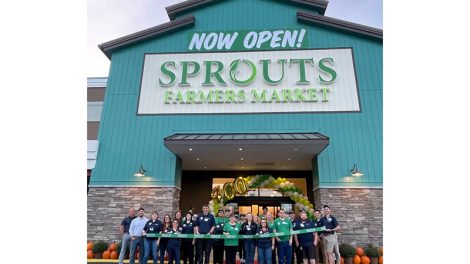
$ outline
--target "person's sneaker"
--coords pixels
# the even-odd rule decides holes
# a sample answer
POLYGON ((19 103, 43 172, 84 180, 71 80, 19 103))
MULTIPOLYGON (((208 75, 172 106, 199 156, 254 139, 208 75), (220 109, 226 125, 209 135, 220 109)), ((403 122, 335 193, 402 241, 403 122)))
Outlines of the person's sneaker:
POLYGON ((240 263, 245 263, 245 260, 244 259, 240 259, 240 263))

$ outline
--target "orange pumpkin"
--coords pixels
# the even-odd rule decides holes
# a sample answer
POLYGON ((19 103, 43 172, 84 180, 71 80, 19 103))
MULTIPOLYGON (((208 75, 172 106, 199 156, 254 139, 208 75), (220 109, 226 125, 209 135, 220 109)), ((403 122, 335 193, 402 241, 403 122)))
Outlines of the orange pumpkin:
POLYGON ((88 242, 87 245, 87 251, 90 250, 92 250, 93 244, 92 242, 88 242))
POLYGON ((361 259, 361 264, 370 264, 370 258, 367 256, 362 256, 361 259))
POLYGON ((91 259, 94 258, 94 252, 93 254, 92 250, 88 250, 87 253, 87 259, 91 259))
POLYGON ((118 259, 119 255, 116 251, 112 251, 110 255, 110 258, 113 259, 118 259))
POLYGON ((117 246, 116 245, 115 243, 111 244, 110 245, 108 248, 109 251, 111 252, 115 251, 117 246))
POLYGON ((112 253, 108 250, 107 250, 103 252, 102 257, 104 259, 109 259, 110 257, 110 253, 112 253))
POLYGON ((361 257, 357 255, 356 254, 353 260, 353 263, 356 264, 361 264, 361 257))
POLYGON ((356 248, 356 255, 360 256, 360 257, 364 255, 364 249, 360 247, 356 248))
POLYGON ((345 262, 343 257, 340 257, 340 264, 344 264, 345 262))
POLYGON ((383 264, 383 256, 380 256, 378 260, 378 262, 379 264, 383 264))

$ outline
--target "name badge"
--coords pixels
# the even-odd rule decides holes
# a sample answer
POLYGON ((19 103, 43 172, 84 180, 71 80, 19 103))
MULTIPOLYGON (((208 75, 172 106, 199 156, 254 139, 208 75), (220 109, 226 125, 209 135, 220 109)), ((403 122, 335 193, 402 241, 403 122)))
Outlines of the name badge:
POLYGON ((301 228, 302 227, 306 226, 304 224, 300 224, 301 228))
POLYGON ((249 227, 247 227, 247 230, 250 231, 252 229, 249 227))
POLYGON ((210 219, 207 218, 205 218, 204 221, 206 222, 210 219))

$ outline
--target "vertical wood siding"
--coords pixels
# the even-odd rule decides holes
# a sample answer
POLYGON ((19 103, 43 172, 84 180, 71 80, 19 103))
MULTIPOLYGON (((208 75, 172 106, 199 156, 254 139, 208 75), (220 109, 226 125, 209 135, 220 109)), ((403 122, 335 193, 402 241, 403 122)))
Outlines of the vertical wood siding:
POLYGON ((191 12, 196 18, 195 27, 167 35, 158 39, 130 47, 113 54, 98 137, 100 148, 95 168, 93 172, 90 184, 101 185, 179 185, 180 179, 175 178, 181 165, 177 161, 177 157, 163 145, 163 138, 176 133, 217 133, 240 132, 248 133, 265 132, 319 132, 330 137, 330 144, 318 157, 319 186, 382 186, 383 145, 382 100, 383 91, 382 80, 382 43, 367 39, 297 22, 296 13, 300 8, 275 1, 262 0, 254 1, 243 0, 235 1, 226 1, 191 12), (144 53, 157 52, 187 52, 188 31, 226 30, 235 29, 259 29, 292 28, 299 27, 308 29, 309 43, 311 48, 353 47, 362 113, 284 114, 196 115, 136 116, 137 105, 144 53), (355 178, 347 177, 353 164, 357 164, 365 176, 355 178), (132 175, 141 163, 151 177, 137 178, 132 175))

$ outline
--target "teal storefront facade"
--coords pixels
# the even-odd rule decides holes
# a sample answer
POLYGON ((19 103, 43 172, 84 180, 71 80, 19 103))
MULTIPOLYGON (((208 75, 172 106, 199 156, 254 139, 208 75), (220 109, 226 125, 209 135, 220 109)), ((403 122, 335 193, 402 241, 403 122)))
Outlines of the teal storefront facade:
MULTIPOLYGON (((369 243, 382 244, 383 129, 382 116, 383 81, 382 30, 375 29, 323 16, 327 5, 325 1, 222 0, 218 1, 187 1, 167 8, 171 22, 99 45, 111 62, 98 134, 99 148, 95 167, 90 178, 88 197, 88 239, 119 240, 118 227, 129 207, 145 207, 147 212, 158 210, 161 216, 167 213, 172 214, 179 208, 186 210, 180 203, 180 198, 186 190, 181 186, 185 176, 184 159, 165 145, 165 139, 176 134, 270 134, 319 133, 329 138, 328 144, 320 153, 313 153, 311 159, 311 176, 309 190, 309 200, 317 207, 326 204, 330 205, 342 228, 340 241, 361 245, 369 243), (277 30, 275 29, 305 29, 306 33, 301 48, 296 46, 269 50, 327 50, 342 49, 351 50, 359 109, 354 110, 285 112, 176 113, 159 113, 145 114, 139 113, 143 80, 145 80, 146 54, 168 54, 169 61, 176 54, 212 52, 205 50, 189 50, 191 38, 197 32, 220 32, 277 30), (355 163, 364 174, 360 177, 351 177, 351 169, 355 163), (146 177, 135 177, 134 174, 141 164, 146 170, 146 177)), ((262 47, 250 51, 233 49, 215 51, 221 53, 246 53, 263 51, 262 47)), ((205 200, 210 201, 210 187, 205 200)), ((248 174, 256 174, 258 170, 250 170, 248 174)), ((237 173, 240 169, 233 169, 235 178, 237 173)), ((176 81, 181 82, 179 75, 176 81)))

